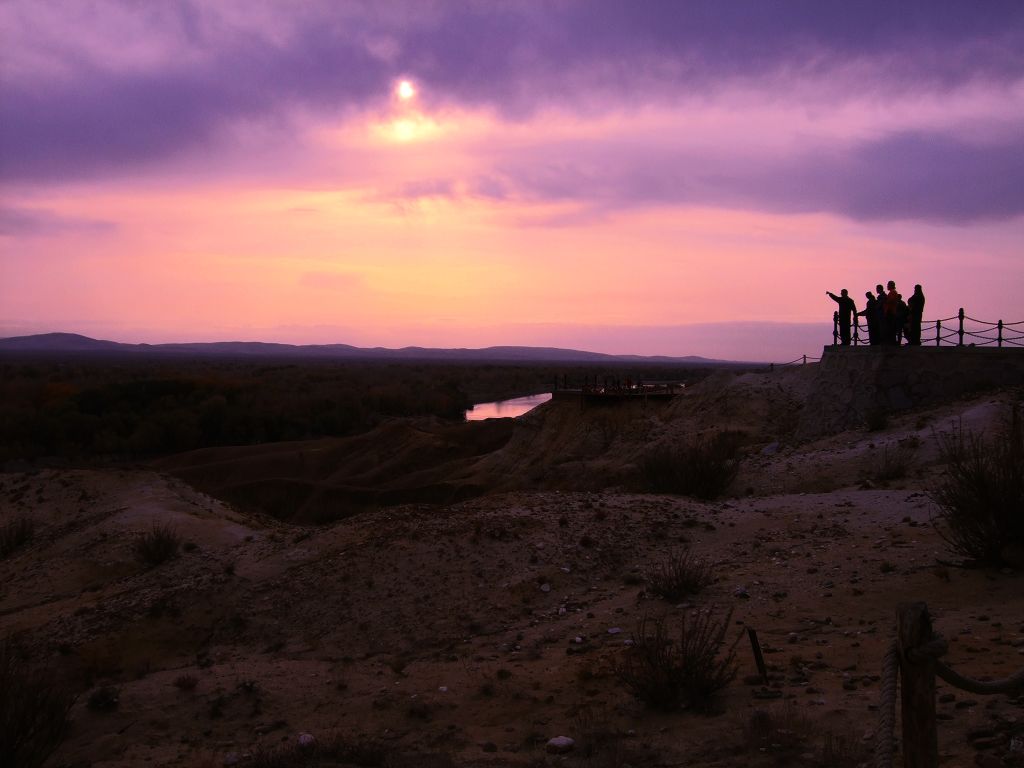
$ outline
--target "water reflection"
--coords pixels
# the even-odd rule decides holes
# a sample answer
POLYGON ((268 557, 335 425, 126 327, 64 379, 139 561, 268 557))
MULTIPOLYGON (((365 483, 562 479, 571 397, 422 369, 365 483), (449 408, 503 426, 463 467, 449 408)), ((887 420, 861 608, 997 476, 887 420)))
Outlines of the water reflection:
POLYGON ((552 393, 543 393, 500 401, 478 404, 466 411, 465 416, 466 420, 481 420, 490 418, 517 417, 522 415, 539 405, 548 401, 552 398, 552 393))

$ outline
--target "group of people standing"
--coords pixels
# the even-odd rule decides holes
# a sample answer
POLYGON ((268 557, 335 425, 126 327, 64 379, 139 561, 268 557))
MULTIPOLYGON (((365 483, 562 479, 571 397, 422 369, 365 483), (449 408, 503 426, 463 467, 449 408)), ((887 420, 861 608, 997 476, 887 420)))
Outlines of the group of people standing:
POLYGON ((848 295, 848 291, 844 288, 838 296, 828 291, 827 295, 839 305, 838 315, 839 333, 842 346, 850 344, 852 326, 859 326, 858 316, 866 319, 870 345, 900 345, 905 337, 909 345, 921 345, 921 328, 925 299, 921 285, 915 285, 913 293, 906 302, 897 291, 894 280, 887 283, 888 292, 880 284, 876 286, 876 293, 866 292, 866 307, 858 313, 854 301, 848 295))

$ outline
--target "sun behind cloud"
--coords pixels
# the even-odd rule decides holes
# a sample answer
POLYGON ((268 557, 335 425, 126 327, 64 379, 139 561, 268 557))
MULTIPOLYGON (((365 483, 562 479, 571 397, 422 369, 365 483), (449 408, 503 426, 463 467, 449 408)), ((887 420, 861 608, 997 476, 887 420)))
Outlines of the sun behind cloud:
POLYGON ((397 84, 395 88, 395 95, 402 101, 408 101, 414 98, 417 92, 415 85, 409 79, 402 79, 397 84))

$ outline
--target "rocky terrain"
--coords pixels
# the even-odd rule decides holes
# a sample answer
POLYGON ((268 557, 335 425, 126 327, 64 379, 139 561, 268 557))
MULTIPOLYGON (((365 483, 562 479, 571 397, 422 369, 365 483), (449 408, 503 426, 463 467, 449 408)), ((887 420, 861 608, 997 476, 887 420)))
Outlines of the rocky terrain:
MULTIPOLYGON (((963 568, 934 525, 933 492, 944 471, 938 436, 954 428, 990 433, 1022 396, 1018 388, 995 389, 904 410, 867 429, 861 422, 819 438, 806 437, 801 415, 816 385, 816 366, 767 374, 718 373, 672 402, 593 407, 559 398, 514 421, 452 426, 432 420, 397 421, 355 438, 199 451, 128 469, 43 469, 0 475, 0 522, 28 517, 34 525, 32 539, 0 560, 0 631, 29 663, 44 664, 78 693, 69 732, 47 766, 170 766, 271 765, 273 750, 290 750, 296 765, 311 763, 318 745, 336 745, 321 765, 620 766, 858 765, 867 760, 876 723, 881 666, 901 601, 925 600, 951 647, 945 661, 972 676, 1003 676, 1024 667, 1024 570, 963 568), (634 698, 616 675, 642 617, 665 617, 671 629, 702 615, 728 619, 727 643, 736 642, 737 675, 709 714, 655 711, 634 698), (644 492, 641 468, 646 457, 705 432, 726 430, 741 435, 740 470, 724 496, 712 501, 644 492), (686 549, 711 564, 714 583, 680 602, 661 599, 649 589, 650 574, 670 557, 686 549), (177 556, 155 565, 139 558, 137 543, 157 525, 167 525, 182 542, 177 556), (769 671, 768 685, 759 676, 745 631, 758 635, 769 671)), ((1024 698, 971 696, 939 683, 941 765, 1023 765, 1024 698)))

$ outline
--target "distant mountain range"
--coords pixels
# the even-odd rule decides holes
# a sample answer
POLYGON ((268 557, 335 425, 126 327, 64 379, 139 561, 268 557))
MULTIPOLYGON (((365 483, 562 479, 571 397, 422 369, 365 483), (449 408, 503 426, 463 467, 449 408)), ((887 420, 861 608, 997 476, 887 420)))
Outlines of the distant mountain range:
POLYGON ((498 346, 475 349, 458 348, 450 349, 411 347, 392 349, 379 347, 363 348, 342 344, 300 345, 258 342, 237 342, 130 344, 95 339, 72 333, 50 333, 27 336, 0 338, 0 353, 85 354, 175 355, 179 356, 249 358, 260 357, 309 359, 370 360, 496 361, 517 362, 644 362, 648 363, 725 364, 730 362, 695 356, 675 357, 661 356, 614 355, 569 349, 517 346, 498 346))

